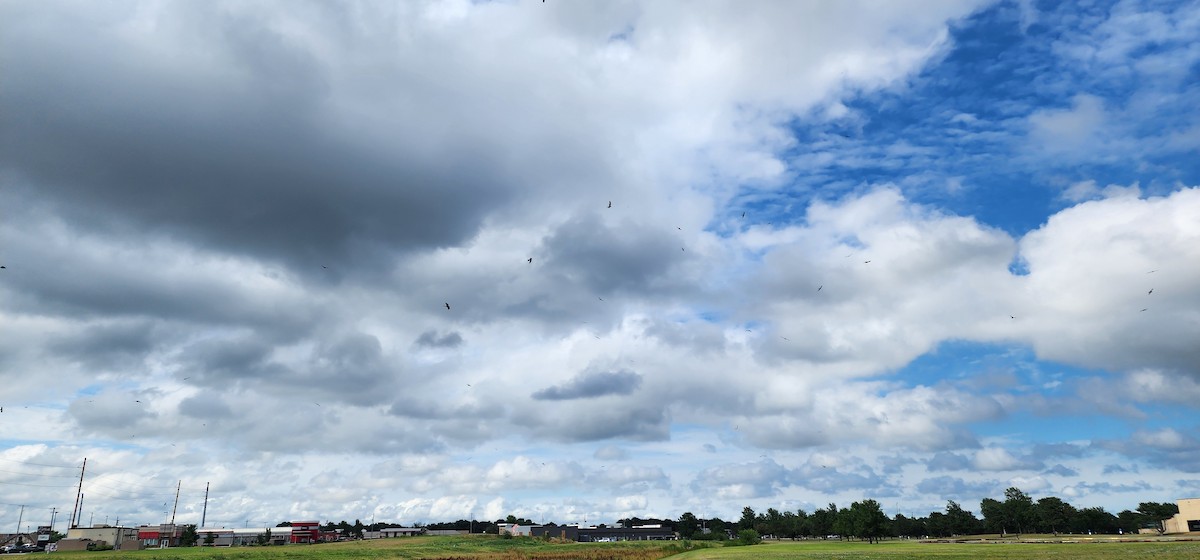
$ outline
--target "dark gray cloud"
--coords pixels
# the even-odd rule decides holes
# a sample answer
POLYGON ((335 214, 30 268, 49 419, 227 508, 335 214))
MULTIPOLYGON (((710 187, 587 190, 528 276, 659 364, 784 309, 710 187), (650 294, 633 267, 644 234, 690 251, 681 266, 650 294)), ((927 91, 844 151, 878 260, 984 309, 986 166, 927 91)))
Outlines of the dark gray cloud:
MULTIPOLYGON (((361 269, 392 251, 459 243, 473 234, 485 210, 512 196, 513 188, 480 146, 458 145, 456 154, 474 161, 471 166, 445 166, 413 150, 393 149, 416 140, 393 136, 391 146, 373 148, 333 127, 327 108, 337 104, 335 69, 322 65, 309 44, 290 40, 272 29, 271 22, 252 11, 221 12, 203 3, 162 12, 161 33, 174 35, 179 51, 155 53, 104 26, 84 23, 88 17, 107 17, 80 6, 80 18, 53 17, 53 8, 37 14, 9 9, 3 65, 21 77, 0 93, 0 103, 27 109, 8 113, 0 137, 0 165, 24 184, 37 184, 38 197, 79 226, 108 229, 133 227, 166 233, 237 254, 248 254, 317 275, 323 265, 343 274, 351 261, 361 269), (213 58, 204 62, 186 53, 201 48, 213 58)), ((373 129, 367 116, 361 124, 373 129)))
POLYGON ((684 242, 673 227, 655 228, 630 219, 609 221, 603 220, 594 212, 586 212, 560 226, 541 243, 547 264, 545 272, 562 279, 564 284, 585 286, 590 293, 606 296, 621 292, 641 294, 660 292, 673 288, 677 290, 684 287, 668 274, 676 264, 690 258, 683 246, 684 242))
POLYGON ((604 372, 582 373, 561 385, 549 387, 535 392, 530 396, 537 400, 545 400, 552 401, 593 398, 610 395, 631 395, 641 386, 642 376, 634 372, 622 370, 614 372, 604 372))
POLYGON ((1065 466, 1061 464, 1056 464, 1049 468, 1042 473, 1066 477, 1075 477, 1079 475, 1079 471, 1065 466))
POLYGON ((460 346, 463 342, 462 336, 457 332, 453 332, 442 335, 435 331, 424 331, 417 339, 414 344, 418 346, 432 348, 454 348, 460 346))
POLYGON ((926 468, 928 472, 949 471, 959 471, 971 469, 971 463, 970 458, 960 454, 951 452, 938 452, 933 457, 926 461, 926 468))
POLYGON ((1108 464, 1103 467, 1102 474, 1129 473, 1138 473, 1139 471, 1136 465, 1131 465, 1127 466, 1115 464, 1108 464))
POLYGON ((232 417, 233 413, 231 408, 223 399, 220 394, 201 394, 184 399, 179 406, 180 413, 190 418, 215 420, 232 417))

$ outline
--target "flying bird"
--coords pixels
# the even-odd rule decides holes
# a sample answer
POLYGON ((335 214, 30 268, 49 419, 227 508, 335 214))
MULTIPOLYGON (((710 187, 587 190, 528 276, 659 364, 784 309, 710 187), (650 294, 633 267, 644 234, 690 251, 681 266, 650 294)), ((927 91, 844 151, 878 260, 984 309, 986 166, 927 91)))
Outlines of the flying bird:
POLYGON ((1153 289, 1153 288, 1148 291, 1148 294, 1152 294, 1154 290, 1153 289))
POLYGON ((868 264, 872 261, 868 260, 863 262, 865 263, 863 264, 868 264))
POLYGON ((819 292, 823 289, 823 285, 821 285, 819 286, 817 291, 819 292))
POLYGON ((746 212, 743 212, 741 217, 744 218, 745 218, 746 212))
POLYGON ((1139 311, 1142 312, 1143 312, 1147 310, 1149 308, 1144 308, 1139 311))
POLYGON ((612 203, 610 200, 608 203, 608 208, 612 208, 612 203))
POLYGON ((451 309, 450 305, 447 301, 445 304, 446 309, 449 310, 451 309))
POLYGON ((527 259, 528 263, 532 264, 532 257, 531 257, 527 259))

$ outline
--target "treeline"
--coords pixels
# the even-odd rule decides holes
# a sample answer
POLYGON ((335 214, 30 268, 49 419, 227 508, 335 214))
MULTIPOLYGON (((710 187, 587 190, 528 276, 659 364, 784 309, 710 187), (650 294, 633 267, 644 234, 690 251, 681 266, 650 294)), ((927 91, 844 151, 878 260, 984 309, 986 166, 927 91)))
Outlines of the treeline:
MULTIPOLYGON (((1178 505, 1171 503, 1142 502, 1136 510, 1125 510, 1113 515, 1101 507, 1077 508, 1057 497, 1046 497, 1035 501, 1017 487, 1007 489, 1003 501, 987 498, 981 501, 982 520, 953 501, 948 501, 944 512, 931 512, 925 517, 909 517, 899 513, 889 519, 875 500, 856 501, 848 508, 839 508, 833 503, 809 513, 802 509, 794 512, 769 509, 764 513, 757 513, 750 507, 744 508, 741 517, 731 530, 753 529, 760 534, 783 538, 856 538, 873 541, 886 537, 939 538, 961 535, 1043 533, 1103 534, 1134 533, 1145 527, 1163 531, 1163 521, 1178 513, 1178 505)), ((699 520, 689 512, 683 514, 676 523, 676 529, 683 538, 703 538, 704 529, 711 531, 728 529, 722 523, 714 525, 714 520, 699 520)))
MULTIPOLYGON (((887 537, 942 538, 961 535, 1043 533, 1101 534, 1136 533, 1139 529, 1152 527, 1161 532, 1165 520, 1179 512, 1175 503, 1142 502, 1136 510, 1125 510, 1113 515, 1100 507, 1077 508, 1057 497, 1045 497, 1034 501, 1029 495, 1013 486, 1005 491, 1003 501, 985 497, 980 504, 981 519, 952 500, 948 501, 944 511, 934 511, 923 517, 910 517, 899 513, 889 518, 876 500, 868 499, 840 509, 834 502, 810 513, 802 509, 792 512, 770 508, 760 513, 746 506, 737 522, 714 518, 699 518, 689 511, 675 519, 642 518, 634 517, 617 520, 617 525, 623 527, 657 524, 679 533, 682 538, 698 540, 724 540, 743 531, 752 530, 761 535, 784 539, 837 537, 847 539, 856 538, 873 542, 887 537)), ((414 525, 431 530, 453 530, 495 534, 500 523, 536 524, 531 520, 510 515, 505 519, 490 521, 466 520, 414 525)), ((366 530, 374 531, 398 525, 394 523, 374 523, 366 526, 356 519, 353 525, 345 521, 321 525, 322 531, 339 529, 345 538, 361 538, 366 530)))

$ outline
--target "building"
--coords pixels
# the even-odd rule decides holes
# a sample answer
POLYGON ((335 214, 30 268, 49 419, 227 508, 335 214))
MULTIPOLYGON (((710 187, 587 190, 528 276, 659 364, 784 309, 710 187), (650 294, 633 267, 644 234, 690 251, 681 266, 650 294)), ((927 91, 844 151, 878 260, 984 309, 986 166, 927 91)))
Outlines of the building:
POLYGON ((560 539, 574 541, 579 541, 579 528, 576 526, 565 526, 547 525, 545 526, 535 526, 531 528, 531 535, 534 537, 541 537, 553 539, 560 539))
POLYGON ((1164 528, 1166 533, 1200 532, 1200 498, 1192 498, 1190 499, 1182 499, 1177 501, 1179 513, 1164 522, 1164 528))
POLYGON ((321 538, 321 533, 318 521, 292 521, 291 526, 290 544, 308 544, 320 542, 321 538))
POLYGON ((418 527, 387 527, 379 530, 380 538, 408 537, 424 534, 426 529, 418 527))
POLYGON ((641 540, 673 540, 677 538, 673 531, 658 525, 651 525, 627 528, 617 527, 595 527, 579 528, 577 541, 582 542, 607 542, 641 540))
POLYGON ((532 531, 534 527, 539 527, 541 526, 527 525, 523 526, 515 523, 497 523, 498 534, 508 534, 514 536, 532 536, 532 531))
POLYGON ((137 527, 137 538, 145 548, 163 548, 176 547, 180 546, 184 526, 167 523, 159 525, 145 525, 137 527))
POLYGON ((73 527, 68 529, 65 539, 72 540, 89 541, 99 546, 111 547, 115 549, 129 549, 123 546, 127 543, 139 543, 139 529, 131 527, 121 527, 106 525, 96 525, 91 527, 73 527))

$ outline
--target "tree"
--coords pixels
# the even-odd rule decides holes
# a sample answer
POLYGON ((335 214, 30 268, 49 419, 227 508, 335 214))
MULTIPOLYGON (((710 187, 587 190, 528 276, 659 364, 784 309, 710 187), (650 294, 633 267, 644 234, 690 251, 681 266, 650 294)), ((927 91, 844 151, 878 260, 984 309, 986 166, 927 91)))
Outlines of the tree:
POLYGON ((761 543, 762 540, 758 532, 753 529, 741 529, 738 534, 738 545, 753 545, 761 543))
POLYGON ((747 506, 742 511, 742 515, 737 524, 738 530, 749 529, 753 529, 756 521, 756 516, 755 512, 751 507, 747 506))
POLYGON ((271 530, 269 528, 265 530, 265 533, 260 534, 256 537, 256 541, 258 545, 263 546, 270 544, 271 540, 272 534, 271 530))
POLYGON ((997 500, 990 498, 985 498, 981 501, 980 510, 984 518, 984 525, 985 531, 993 533, 1004 533, 1003 504, 997 500))
POLYGON ((196 525, 192 524, 186 524, 183 528, 180 538, 180 546, 189 547, 195 546, 199 539, 196 525))
POLYGON ((212 532, 207 532, 202 543, 207 546, 212 546, 215 541, 215 534, 212 532))
POLYGON ((830 503, 827 509, 816 509, 810 517, 811 532, 815 536, 823 538, 834 533, 834 525, 837 515, 838 509, 834 503, 830 503))
POLYGON ((1057 497, 1045 497, 1038 500, 1035 506, 1035 515, 1043 531, 1058 534, 1060 530, 1066 528, 1070 519, 1075 513, 1075 508, 1057 497))
POLYGON ((973 534, 977 532, 979 524, 979 520, 975 517, 973 513, 964 509, 957 503, 949 499, 946 508, 946 513, 949 531, 953 535, 958 535, 973 534))
POLYGON ((1080 533, 1116 533, 1119 526, 1119 521, 1115 516, 1105 510, 1101 507, 1088 508, 1080 509, 1071 521, 1072 531, 1080 533))
POLYGON ((700 531, 700 522, 692 512, 686 512, 682 514, 677 522, 677 529, 680 534, 681 538, 688 539, 692 539, 696 533, 700 531))
POLYGON ((1163 521, 1167 520, 1179 513, 1177 504, 1168 503, 1144 502, 1139 504, 1137 511, 1144 516, 1147 521, 1155 523, 1158 531, 1161 534, 1165 532, 1163 521))
POLYGON ((1033 502, 1030 496, 1016 487, 1010 487, 1005 492, 1005 500, 1002 507, 1002 511, 1005 528, 1014 528, 1018 536, 1030 525, 1033 518, 1033 502))
POLYGON ((868 499, 861 502, 854 502, 848 510, 847 516, 850 529, 850 534, 865 539, 870 543, 878 542, 889 532, 888 519, 878 502, 872 499, 868 499))

